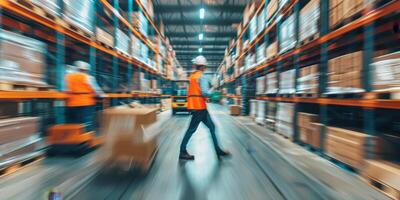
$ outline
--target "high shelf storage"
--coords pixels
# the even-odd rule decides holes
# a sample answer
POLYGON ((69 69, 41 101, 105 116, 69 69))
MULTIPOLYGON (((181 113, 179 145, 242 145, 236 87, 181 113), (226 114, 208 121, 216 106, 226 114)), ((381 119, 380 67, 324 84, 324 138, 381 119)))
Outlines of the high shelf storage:
POLYGON ((64 100, 69 97, 65 91, 65 85, 64 76, 71 70, 70 66, 75 61, 80 60, 90 63, 91 67, 90 72, 97 80, 101 88, 106 92, 106 97, 98 99, 97 110, 136 100, 146 104, 161 104, 165 98, 169 98, 162 89, 166 89, 171 86, 171 80, 180 78, 183 74, 179 63, 172 48, 164 34, 163 25, 157 26, 153 20, 154 16, 152 1, 144 0, 98 0, 77 1, 67 0, 6 0, 0 2, 0 70, 0 110, 1 126, 8 126, 8 120, 20 118, 15 126, 24 126, 16 135, 22 130, 24 137, 15 137, 13 141, 7 141, 8 147, 0 152, 0 170, 11 163, 43 153, 43 144, 42 139, 46 134, 47 128, 52 125, 65 123, 64 100), (25 120, 31 124, 25 126, 25 120))
POLYGON ((294 0, 290 1, 265 0, 252 2, 245 8, 243 21, 238 28, 237 38, 232 40, 225 52, 225 56, 215 77, 215 81, 226 97, 240 103, 243 115, 253 115, 257 122, 270 128, 287 138, 304 145, 309 146, 321 154, 356 170, 363 171, 366 177, 379 181, 399 191, 399 186, 388 180, 374 175, 373 170, 387 170, 391 164, 398 166, 398 146, 400 139, 396 116, 400 107, 398 70, 400 54, 400 46, 398 28, 400 13, 400 1, 394 0, 359 1, 339 0, 322 1, 314 0, 294 0), (375 162, 386 163, 378 166, 375 162))

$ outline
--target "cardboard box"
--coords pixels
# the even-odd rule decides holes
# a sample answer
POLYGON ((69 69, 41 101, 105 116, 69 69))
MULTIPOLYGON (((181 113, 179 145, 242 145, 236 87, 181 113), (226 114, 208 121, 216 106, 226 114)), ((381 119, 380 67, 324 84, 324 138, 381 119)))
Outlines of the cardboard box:
POLYGON ((17 118, 12 118, 4 119, 0 120, 0 145, 8 143, 17 141, 18 140, 30 137, 30 136, 38 134, 39 130, 39 118, 37 117, 15 117, 17 118))
POLYGON ((400 197, 398 191, 400 191, 400 165, 399 165, 395 163, 382 160, 367 160, 366 163, 366 167, 362 169, 362 174, 368 178, 372 178, 372 179, 380 182, 396 190, 397 190, 397 197, 396 195, 392 196, 392 198, 396 199, 400 199, 400 197))
POLYGON ((97 41, 101 42, 109 46, 110 47, 114 47, 114 37, 109 33, 98 27, 96 27, 96 37, 97 41))
POLYGON ((241 106, 237 105, 230 105, 229 107, 230 111, 230 115, 237 116, 241 115, 241 106))

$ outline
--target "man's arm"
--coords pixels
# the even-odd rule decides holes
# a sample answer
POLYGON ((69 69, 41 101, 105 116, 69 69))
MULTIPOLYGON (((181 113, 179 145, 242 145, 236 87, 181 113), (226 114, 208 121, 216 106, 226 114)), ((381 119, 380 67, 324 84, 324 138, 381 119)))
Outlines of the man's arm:
POLYGON ((98 96, 104 96, 105 94, 98 84, 96 80, 93 76, 89 76, 89 83, 90 85, 98 96))
POLYGON ((206 97, 210 97, 213 91, 213 88, 210 88, 208 80, 203 76, 202 75, 199 79, 199 83, 201 90, 203 96, 206 97))

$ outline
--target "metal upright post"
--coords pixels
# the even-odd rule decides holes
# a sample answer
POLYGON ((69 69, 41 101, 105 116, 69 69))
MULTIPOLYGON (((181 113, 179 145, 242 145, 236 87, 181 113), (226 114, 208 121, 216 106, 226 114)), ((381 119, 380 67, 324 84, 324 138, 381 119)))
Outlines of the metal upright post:
MULTIPOLYGON (((320 53, 319 76, 319 91, 320 95, 326 92, 327 86, 327 79, 328 57, 328 42, 323 42, 321 45, 320 53)), ((320 35, 321 37, 325 35, 329 32, 329 1, 320 1, 320 35)), ((321 127, 321 132, 320 143, 321 145, 320 152, 323 153, 325 149, 324 141, 325 141, 326 126, 328 122, 328 109, 327 105, 320 105, 320 116, 321 122, 324 126, 321 127)))
MULTIPOLYGON (((132 88, 132 84, 133 68, 132 63, 128 63, 127 75, 128 87, 128 91, 131 92, 132 88)), ((128 21, 132 26, 132 22, 133 4, 133 0, 128 0, 128 21)), ((132 33, 132 31, 133 30, 129 29, 128 30, 129 37, 131 37, 132 33)), ((132 56, 132 46, 130 43, 130 52, 132 56)))
MULTIPOLYGON (((293 139, 294 137, 294 141, 298 141, 299 139, 298 120, 298 113, 300 105, 299 104, 301 103, 296 103, 295 102, 294 107, 293 124, 292 124, 294 132, 293 139)), ((293 92, 297 93, 298 91, 298 83, 297 81, 299 77, 300 61, 299 63, 300 56, 297 52, 293 57, 294 61, 295 78, 294 76, 295 91, 293 92)), ((295 16, 295 37, 298 45, 299 43, 299 27, 300 7, 300 2, 298 1, 295 6, 294 8, 295 16)))
MULTIPOLYGON (((56 87, 58 91, 64 91, 65 89, 65 83, 64 79, 65 73, 65 60, 64 62, 65 56, 65 37, 62 33, 58 32, 56 34, 56 41, 57 39, 56 48, 56 87)), ((64 101, 55 101, 55 112, 54 110, 55 118, 55 123, 57 124, 61 124, 65 123, 65 105, 64 101)))
MULTIPOLYGON (((119 69, 118 62, 118 58, 117 56, 113 56, 112 63, 112 92, 115 93, 117 92, 118 82, 118 78, 119 72, 118 74, 119 69)), ((118 18, 114 13, 113 17, 113 21, 114 31, 113 30, 114 36, 114 47, 118 46, 117 45, 118 40, 117 35, 118 25, 119 23, 118 18)), ((114 10, 118 11, 119 9, 119 4, 118 0, 114 0, 113 7, 114 5, 114 10)), ((118 100, 115 98, 114 97, 111 101, 112 106, 116 106, 118 104, 118 100)))
MULTIPOLYGON (((367 92, 371 92, 372 90, 372 77, 373 73, 371 70, 371 66, 374 50, 374 25, 375 24, 371 23, 364 27, 364 35, 363 58, 363 84, 366 91, 367 92)), ((373 108, 364 108, 364 129, 365 133, 371 135, 375 135, 375 125, 374 114, 375 112, 373 108)))

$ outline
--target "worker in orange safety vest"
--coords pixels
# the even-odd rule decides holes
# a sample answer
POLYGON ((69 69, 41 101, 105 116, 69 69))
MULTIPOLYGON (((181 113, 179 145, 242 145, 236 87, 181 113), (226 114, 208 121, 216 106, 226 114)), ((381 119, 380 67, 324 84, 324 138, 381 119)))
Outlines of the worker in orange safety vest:
POLYGON ((215 133, 215 126, 208 111, 206 102, 208 97, 214 89, 209 87, 209 83, 203 75, 207 65, 207 60, 203 56, 199 56, 192 60, 192 61, 196 70, 190 75, 189 80, 189 85, 187 97, 187 107, 191 112, 191 121, 189 126, 185 134, 180 147, 180 153, 179 158, 186 160, 194 160, 194 156, 189 154, 186 148, 189 141, 191 137, 196 130, 200 123, 203 122, 208 128, 210 132, 214 146, 218 159, 224 156, 228 156, 231 154, 228 152, 223 150, 219 145, 218 140, 215 133))
POLYGON ((68 97, 66 101, 67 109, 67 122, 77 124, 84 124, 86 128, 86 131, 93 131, 93 125, 95 113, 96 95, 101 97, 106 96, 98 85, 96 79, 92 76, 88 74, 90 68, 90 64, 82 61, 75 61, 74 65, 78 71, 74 71, 70 70, 65 77, 67 93, 68 93, 68 97))

